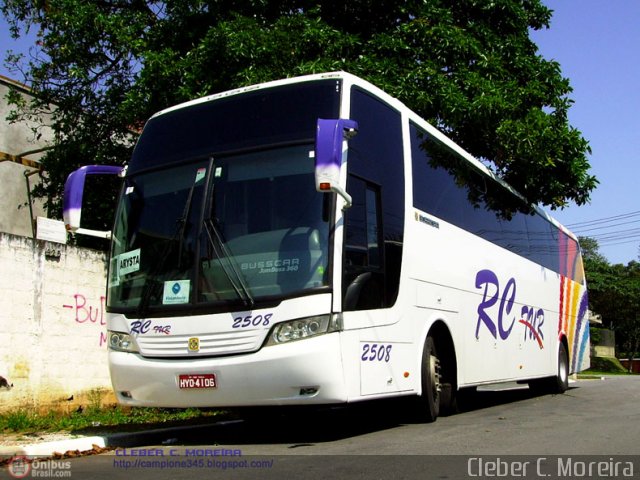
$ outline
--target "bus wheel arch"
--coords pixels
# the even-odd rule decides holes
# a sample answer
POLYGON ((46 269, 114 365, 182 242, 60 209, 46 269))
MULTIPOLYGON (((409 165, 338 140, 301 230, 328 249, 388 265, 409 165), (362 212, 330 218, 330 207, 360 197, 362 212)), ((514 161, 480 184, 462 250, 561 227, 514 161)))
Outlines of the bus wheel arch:
POLYGON ((561 394, 565 392, 568 388, 569 383, 570 363, 567 337, 562 335, 559 339, 557 353, 556 373, 554 376, 544 379, 541 386, 544 393, 561 394))
POLYGON ((425 421, 430 422, 435 421, 439 415, 447 415, 456 412, 457 374, 457 364, 454 345, 449 329, 443 321, 437 321, 430 329, 425 340, 421 361, 421 372, 422 392, 419 398, 420 417, 425 421))
POLYGON ((550 377, 532 380, 528 382, 531 389, 537 394, 561 394, 568 390, 570 370, 570 362, 567 337, 563 335, 559 339, 556 356, 557 360, 556 367, 556 374, 550 377))

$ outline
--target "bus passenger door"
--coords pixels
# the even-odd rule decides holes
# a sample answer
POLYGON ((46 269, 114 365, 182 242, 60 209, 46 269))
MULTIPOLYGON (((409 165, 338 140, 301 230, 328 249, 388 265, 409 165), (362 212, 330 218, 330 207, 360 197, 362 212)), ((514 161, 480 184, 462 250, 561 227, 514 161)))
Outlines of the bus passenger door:
POLYGON ((353 200, 353 205, 346 213, 345 225, 343 285, 343 311, 369 310, 378 309, 384 307, 384 251, 381 240, 380 187, 350 174, 347 184, 347 189, 353 200))

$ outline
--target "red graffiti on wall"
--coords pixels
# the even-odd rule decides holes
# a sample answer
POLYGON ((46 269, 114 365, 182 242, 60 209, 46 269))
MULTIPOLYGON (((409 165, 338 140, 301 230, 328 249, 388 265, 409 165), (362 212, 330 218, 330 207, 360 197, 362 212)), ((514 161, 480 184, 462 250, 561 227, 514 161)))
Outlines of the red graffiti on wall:
MULTIPOLYGON (((106 297, 101 295, 98 304, 98 305, 89 303, 84 295, 80 294, 74 294, 73 296, 74 300, 72 304, 64 304, 63 308, 71 309, 74 313, 74 319, 77 324, 98 324, 101 326, 106 326, 106 321, 104 316, 106 297)), ((100 346, 104 345, 107 340, 106 332, 100 332, 99 341, 100 346)))

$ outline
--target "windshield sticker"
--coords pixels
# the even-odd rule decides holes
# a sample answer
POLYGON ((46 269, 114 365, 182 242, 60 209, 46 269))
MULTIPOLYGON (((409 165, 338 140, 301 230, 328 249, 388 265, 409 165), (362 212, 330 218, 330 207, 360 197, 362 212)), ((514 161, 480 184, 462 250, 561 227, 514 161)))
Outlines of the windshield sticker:
POLYGON ((117 264, 118 278, 134 272, 140 270, 140 258, 141 250, 137 249, 132 251, 121 254, 118 257, 117 264))
POLYGON ((174 280, 170 281, 164 281, 163 304, 183 304, 189 302, 190 280, 174 280))
POLYGON ((116 287, 120 285, 120 278, 118 274, 118 264, 119 256, 116 256, 111 259, 109 271, 109 287, 111 288, 116 287))
POLYGON ((197 173, 196 171, 195 183, 197 183, 201 181, 205 178, 206 174, 206 168, 202 167, 203 168, 198 168, 197 173))
POLYGON ((214 171, 214 174, 215 178, 219 178, 222 177, 222 167, 216 167, 214 171))

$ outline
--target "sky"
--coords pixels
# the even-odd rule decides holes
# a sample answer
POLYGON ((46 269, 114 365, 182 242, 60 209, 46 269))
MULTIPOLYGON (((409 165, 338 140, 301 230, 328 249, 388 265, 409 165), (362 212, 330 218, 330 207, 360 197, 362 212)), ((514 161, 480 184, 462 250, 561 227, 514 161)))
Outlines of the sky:
POLYGON ((542 0, 554 12, 549 29, 530 33, 531 37, 538 45, 540 55, 559 62, 564 77, 568 77, 574 90, 570 97, 574 102, 569 112, 569 122, 589 141, 592 153, 588 158, 592 168, 591 173, 601 182, 591 196, 591 203, 580 207, 573 205, 563 210, 557 210, 550 213, 577 234, 595 238, 600 243, 600 252, 612 263, 627 263, 632 260, 640 260, 640 40, 640 0, 542 0))
MULTIPOLYGON (((550 213, 578 235, 594 237, 600 243, 600 252, 612 263, 626 263, 640 260, 640 27, 640 0, 542 0, 554 12, 549 29, 531 32, 531 37, 539 45, 539 53, 544 57, 558 62, 565 77, 569 78, 574 91, 569 97, 575 102, 569 111, 569 123, 579 130, 589 142, 592 150, 589 160, 592 168, 590 173, 598 178, 600 183, 591 196, 591 202, 583 206, 574 205, 550 213)), ((0 15, 0 75, 20 80, 19 75, 8 71, 4 65, 5 52, 9 49, 26 52, 32 40, 26 39, 15 43, 10 37, 5 20, 0 15)))

